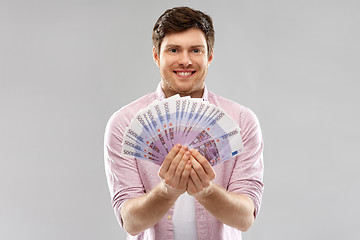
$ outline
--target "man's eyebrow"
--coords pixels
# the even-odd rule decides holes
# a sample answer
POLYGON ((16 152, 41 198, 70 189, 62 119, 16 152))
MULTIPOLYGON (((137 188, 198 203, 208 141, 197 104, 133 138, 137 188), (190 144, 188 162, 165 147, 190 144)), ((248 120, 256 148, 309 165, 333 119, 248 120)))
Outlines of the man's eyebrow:
MULTIPOLYGON (((180 45, 173 44, 169 44, 164 46, 166 47, 164 48, 182 48, 182 46, 180 45)), ((206 48, 204 45, 200 44, 201 45, 195 45, 189 47, 191 48, 206 48)))
POLYGON ((181 45, 169 44, 164 46, 166 47, 164 48, 172 48, 170 47, 175 48, 179 48, 180 46, 181 45))
POLYGON ((196 45, 190 47, 192 48, 207 48, 205 46, 201 44, 202 45, 196 45))

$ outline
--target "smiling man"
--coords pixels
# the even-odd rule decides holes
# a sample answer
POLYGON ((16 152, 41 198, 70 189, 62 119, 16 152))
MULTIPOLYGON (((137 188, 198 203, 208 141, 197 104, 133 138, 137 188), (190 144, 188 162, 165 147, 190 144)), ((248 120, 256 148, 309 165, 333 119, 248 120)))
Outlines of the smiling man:
POLYGON ((162 78, 162 89, 166 97, 178 94, 182 96, 189 96, 198 98, 202 97, 204 89, 204 81, 206 77, 208 68, 213 58, 213 53, 207 51, 207 44, 205 35, 202 30, 195 28, 191 28, 182 32, 168 33, 162 41, 160 49, 154 46, 153 51, 154 59, 160 70, 160 74, 162 78))
POLYGON ((115 112, 108 122, 105 134, 105 168, 113 205, 118 221, 127 233, 129 239, 187 239, 241 239, 241 232, 250 228, 259 212, 263 189, 263 143, 259 123, 254 113, 245 107, 208 91, 204 83, 208 68, 213 59, 214 31, 211 18, 202 12, 186 7, 180 7, 166 10, 158 19, 153 30, 153 58, 160 71, 161 80, 155 92, 144 96, 115 112), (240 125, 244 148, 241 154, 213 167, 197 150, 176 144, 169 152, 160 167, 148 161, 130 159, 120 156, 123 137, 126 128, 139 110, 146 107, 155 100, 162 100, 177 94, 203 99, 221 108, 240 125))

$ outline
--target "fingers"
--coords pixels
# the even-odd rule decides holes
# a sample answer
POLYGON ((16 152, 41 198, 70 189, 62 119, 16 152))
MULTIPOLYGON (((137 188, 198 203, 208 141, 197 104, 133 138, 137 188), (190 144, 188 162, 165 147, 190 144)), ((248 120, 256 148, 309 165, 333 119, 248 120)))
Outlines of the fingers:
MULTIPOLYGON (((187 146, 182 146, 178 153, 176 155, 173 159, 167 171, 165 179, 166 183, 170 184, 171 186, 171 183, 174 177, 177 170, 181 172, 179 173, 182 173, 184 164, 179 167, 182 169, 178 169, 178 166, 182 159, 184 155, 187 151, 187 146)), ((177 183, 176 181, 175 183, 177 183)))
POLYGON ((192 184, 194 189, 194 193, 201 191, 206 186, 203 186, 203 182, 202 182, 197 174, 194 169, 191 169, 190 175, 191 181, 192 179, 192 184))
POLYGON ((160 178, 165 179, 165 175, 169 168, 173 160, 178 153, 181 148, 181 146, 180 144, 176 144, 170 151, 165 158, 159 170, 159 174, 160 178))
POLYGON ((199 178, 196 175, 195 170, 194 172, 193 168, 188 181, 187 190, 188 194, 193 196, 197 198, 198 199, 205 198, 211 194, 213 185, 211 181, 210 180, 209 186, 205 187, 199 182, 199 178))
POLYGON ((186 189, 190 174, 192 167, 191 161, 189 160, 187 160, 185 167, 183 172, 179 183, 179 187, 180 189, 184 189, 184 190, 186 189))
POLYGON ((189 159, 191 154, 188 150, 187 146, 182 146, 178 144, 169 152, 160 168, 159 173, 160 178, 163 179, 165 184, 173 188, 179 189, 185 192, 188 179, 190 174, 191 168, 191 162, 189 159))
POLYGON ((215 177, 215 173, 209 162, 195 149, 188 150, 187 146, 182 146, 178 143, 170 151, 165 158, 163 163, 160 168, 159 173, 160 178, 163 179, 164 184, 168 188, 170 195, 176 195, 176 197, 185 191, 194 196, 198 197, 204 195, 204 192, 209 192, 205 189, 210 189, 211 182, 215 177))
POLYGON ((193 181, 191 177, 188 179, 187 186, 187 191, 189 195, 194 195, 197 191, 197 190, 193 181))
MULTIPOLYGON (((174 175, 172 181, 173 185, 175 186, 179 185, 181 179, 184 173, 185 168, 185 167, 189 160, 190 156, 190 152, 189 152, 184 149, 185 153, 183 154, 181 159, 176 167, 174 175)), ((190 175, 190 171, 187 171, 189 172, 184 174, 190 175)))
MULTIPOLYGON (((204 179, 201 177, 205 176, 201 173, 205 173, 210 179, 210 181, 214 179, 215 177, 215 173, 213 169, 207 159, 203 156, 195 149, 191 149, 189 150, 191 154, 195 159, 198 164, 196 164, 197 168, 194 168, 201 179, 204 179), (199 166, 200 164, 201 168, 199 166)), ((193 162, 192 162, 193 164, 195 163, 193 162)))
POLYGON ((193 149, 189 150, 190 154, 191 152, 190 160, 192 164, 192 168, 190 173, 190 177, 188 181, 187 190, 189 194, 198 197, 202 197, 208 194, 209 190, 211 186, 211 182, 215 177, 215 172, 206 158, 201 155, 197 150, 193 149))

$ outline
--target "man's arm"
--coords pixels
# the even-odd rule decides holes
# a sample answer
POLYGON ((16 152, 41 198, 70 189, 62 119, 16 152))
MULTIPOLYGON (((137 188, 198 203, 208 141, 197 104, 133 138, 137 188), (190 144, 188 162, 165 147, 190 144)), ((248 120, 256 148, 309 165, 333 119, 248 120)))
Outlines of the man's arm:
POLYGON ((237 194, 229 192, 220 186, 216 185, 211 182, 215 177, 214 171, 209 163, 199 152, 194 149, 190 150, 192 156, 190 158, 192 162, 192 167, 188 184, 188 193, 193 196, 217 219, 225 224, 243 231, 247 231, 252 225, 254 221, 254 205, 251 199, 245 195, 237 194))
POLYGON ((146 194, 136 198, 127 200, 123 205, 121 209, 121 217, 123 221, 123 225, 125 230, 132 235, 136 235, 146 229, 155 225, 166 213, 172 206, 180 195, 185 192, 191 169, 191 161, 189 161, 190 153, 188 152, 186 147, 182 147, 179 143, 168 153, 159 171, 159 175, 162 180, 156 187, 146 194))

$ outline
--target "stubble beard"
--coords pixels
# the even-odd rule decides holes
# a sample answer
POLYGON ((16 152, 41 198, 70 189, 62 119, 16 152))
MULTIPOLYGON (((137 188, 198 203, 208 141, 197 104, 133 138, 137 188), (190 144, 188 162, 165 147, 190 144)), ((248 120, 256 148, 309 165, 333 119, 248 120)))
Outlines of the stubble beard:
POLYGON ((178 94, 182 97, 188 96, 195 97, 202 97, 202 96, 204 89, 204 81, 198 82, 196 82, 194 86, 191 86, 189 90, 186 90, 176 89, 172 86, 175 86, 176 88, 175 81, 170 80, 172 81, 170 82, 163 79, 162 80, 163 84, 162 87, 164 92, 167 98, 168 97, 178 94), (165 92, 164 90, 165 88, 166 90, 165 92))

